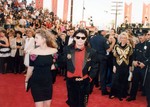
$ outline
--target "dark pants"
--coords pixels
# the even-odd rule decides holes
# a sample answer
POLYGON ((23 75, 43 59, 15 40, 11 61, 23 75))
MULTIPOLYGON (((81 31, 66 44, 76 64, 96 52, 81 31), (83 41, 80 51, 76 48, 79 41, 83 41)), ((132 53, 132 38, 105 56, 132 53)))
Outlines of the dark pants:
POLYGON ((106 77, 106 83, 110 85, 111 85, 112 81, 113 67, 113 58, 109 57, 108 59, 110 60, 107 60, 107 68, 106 66, 107 72, 107 77, 106 75, 107 79, 106 77))
MULTIPOLYGON (((133 73, 132 85, 130 95, 130 97, 135 98, 136 98, 137 92, 139 87, 139 83, 141 83, 142 85, 143 81, 145 72, 145 68, 142 69, 138 67, 135 67, 133 73)), ((142 87, 142 91, 144 92, 144 87, 142 87)))
POLYGON ((14 71, 14 66, 15 68, 14 64, 15 62, 14 57, 11 57, 10 55, 8 63, 8 72, 13 73, 14 71))
POLYGON ((82 81, 76 81, 75 78, 68 78, 67 81, 68 86, 67 89, 68 87, 69 103, 70 107, 86 107, 88 100, 90 85, 89 78, 87 78, 82 81))
POLYGON ((14 60, 15 60, 14 68, 15 68, 14 72, 17 73, 22 73, 23 69, 24 71, 23 62, 23 56, 18 56, 20 55, 16 56, 15 56, 14 60))
POLYGON ((106 81, 107 67, 107 60, 104 60, 100 62, 100 67, 99 65, 100 74, 99 72, 100 76, 100 80, 102 93, 104 92, 105 93, 107 91, 106 86, 106 81))
POLYGON ((93 81, 95 82, 93 83, 97 86, 99 86, 99 81, 101 86, 102 93, 105 93, 107 91, 106 86, 106 81, 107 75, 106 77, 107 73, 107 57, 105 55, 97 54, 97 56, 99 63, 99 68, 97 72, 96 76, 93 81), (99 80, 100 77, 100 81, 99 80))
POLYGON ((0 73, 7 73, 7 62, 8 64, 7 60, 8 62, 8 57, 0 57, 0 73))
POLYGON ((148 105, 147 107, 150 107, 150 90, 149 92, 150 88, 150 67, 149 70, 147 73, 145 84, 145 91, 148 105))

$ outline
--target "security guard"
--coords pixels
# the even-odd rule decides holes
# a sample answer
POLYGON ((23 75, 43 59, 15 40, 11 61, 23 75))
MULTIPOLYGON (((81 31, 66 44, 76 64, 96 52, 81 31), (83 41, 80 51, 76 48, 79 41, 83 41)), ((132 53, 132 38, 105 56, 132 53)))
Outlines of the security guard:
MULTIPOLYGON (((148 64, 148 59, 150 56, 150 47, 149 42, 146 41, 146 32, 144 31, 140 32, 139 30, 137 33, 137 37, 138 36, 140 42, 135 46, 135 49, 133 55, 133 63, 134 69, 133 74, 132 85, 130 95, 129 99, 128 97, 127 100, 128 101, 136 100, 136 97, 139 85, 139 81, 142 85, 144 79, 144 77, 148 64)), ((142 86, 142 92, 144 93, 145 91, 144 87, 142 86)))
POLYGON ((91 47, 97 51, 97 55, 99 59, 99 70, 97 74, 97 77, 95 79, 96 85, 99 85, 99 83, 98 79, 100 78, 101 85, 102 95, 107 95, 109 94, 106 88, 106 77, 107 57, 106 58, 107 52, 110 52, 112 50, 115 43, 115 39, 112 40, 114 41, 110 46, 109 43, 105 37, 104 36, 106 35, 106 31, 104 30, 100 30, 102 31, 98 31, 100 32, 95 35, 97 36, 95 36, 90 39, 90 43, 91 47))
MULTIPOLYGON (((150 107, 150 90, 149 92, 150 88, 150 53, 149 51, 149 56, 146 57, 148 57, 147 60, 147 66, 148 64, 145 74, 143 84, 145 87, 145 91, 147 99, 147 103, 148 103, 147 107, 150 107)), ((146 39, 148 40, 147 43, 150 51, 150 39, 146 39)), ((150 30, 147 34, 147 36, 150 35, 150 30)))

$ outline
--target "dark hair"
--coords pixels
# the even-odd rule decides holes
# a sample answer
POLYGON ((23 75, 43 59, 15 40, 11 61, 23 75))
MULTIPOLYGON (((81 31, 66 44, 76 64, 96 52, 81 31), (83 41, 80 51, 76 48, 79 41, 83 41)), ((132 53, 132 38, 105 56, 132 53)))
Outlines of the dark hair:
POLYGON ((116 33, 116 30, 112 28, 111 30, 115 31, 113 32, 116 33))
POLYGON ((105 30, 98 30, 98 34, 101 35, 101 33, 105 30))
POLYGON ((108 34, 104 37, 107 39, 109 38, 110 34, 108 34))
POLYGON ((83 34, 87 37, 86 38, 88 37, 87 31, 84 29, 78 29, 78 30, 74 32, 73 37, 74 37, 79 33, 83 34))
MULTIPOLYGON (((84 29, 79 29, 75 31, 73 35, 73 37, 77 37, 75 36, 79 33, 84 34, 87 39, 89 38, 87 38, 88 36, 87 31, 84 29)), ((88 40, 86 40, 85 45, 86 46, 88 46, 88 40)), ((75 44, 75 41, 74 42, 75 44)))
POLYGON ((57 35, 58 33, 54 30, 53 29, 49 31, 54 35, 57 35))
POLYGON ((20 31, 15 31, 15 37, 16 37, 18 33, 22 39, 22 32, 20 31))

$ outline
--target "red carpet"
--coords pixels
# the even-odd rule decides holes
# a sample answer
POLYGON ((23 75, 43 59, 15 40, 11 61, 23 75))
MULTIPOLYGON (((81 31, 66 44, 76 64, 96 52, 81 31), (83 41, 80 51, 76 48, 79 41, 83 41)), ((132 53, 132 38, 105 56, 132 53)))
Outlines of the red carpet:
MULTIPOLYGON (((0 74, 0 107, 34 107, 34 103, 31 96, 30 92, 25 92, 24 87, 24 76, 19 74, 3 74, 5 75, 0 74)), ((89 99, 88 107, 146 107, 146 101, 145 97, 140 96, 141 93, 139 91, 138 96, 136 101, 129 102, 126 102, 125 99, 122 102, 117 99, 108 99, 108 96, 101 96, 100 89, 99 91, 96 87, 93 92, 89 99)), ((58 76, 57 79, 56 83, 54 84, 52 104, 51 107, 68 107, 66 103, 65 102, 67 98, 66 95, 66 87, 65 82, 63 79, 63 77, 58 76)))

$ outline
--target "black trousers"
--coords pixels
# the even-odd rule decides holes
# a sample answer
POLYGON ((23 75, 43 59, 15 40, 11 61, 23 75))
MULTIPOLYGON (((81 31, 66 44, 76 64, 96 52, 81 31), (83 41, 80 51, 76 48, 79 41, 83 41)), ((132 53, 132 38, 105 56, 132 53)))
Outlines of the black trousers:
POLYGON ((147 105, 148 103, 147 107, 150 107, 150 90, 149 92, 150 88, 150 67, 149 70, 147 73, 145 84, 145 90, 147 101, 147 105))
MULTIPOLYGON (((136 67, 135 66, 133 73, 132 85, 130 95, 130 97, 135 98, 136 98, 137 92, 138 92, 139 84, 140 82, 142 85, 143 81, 146 68, 140 69, 142 68, 136 67)), ((142 87, 142 91, 144 92, 144 87, 142 87)))
POLYGON ((68 91, 68 95, 69 99, 68 97, 70 107, 86 107, 88 100, 89 93, 90 87, 90 85, 89 78, 87 78, 82 81, 76 81, 76 79, 74 78, 67 78, 67 85, 68 91))
POLYGON ((100 76, 100 80, 102 93, 107 91, 106 86, 106 81, 107 67, 107 60, 102 60, 104 61, 100 62, 99 68, 100 72, 99 74, 100 76))

